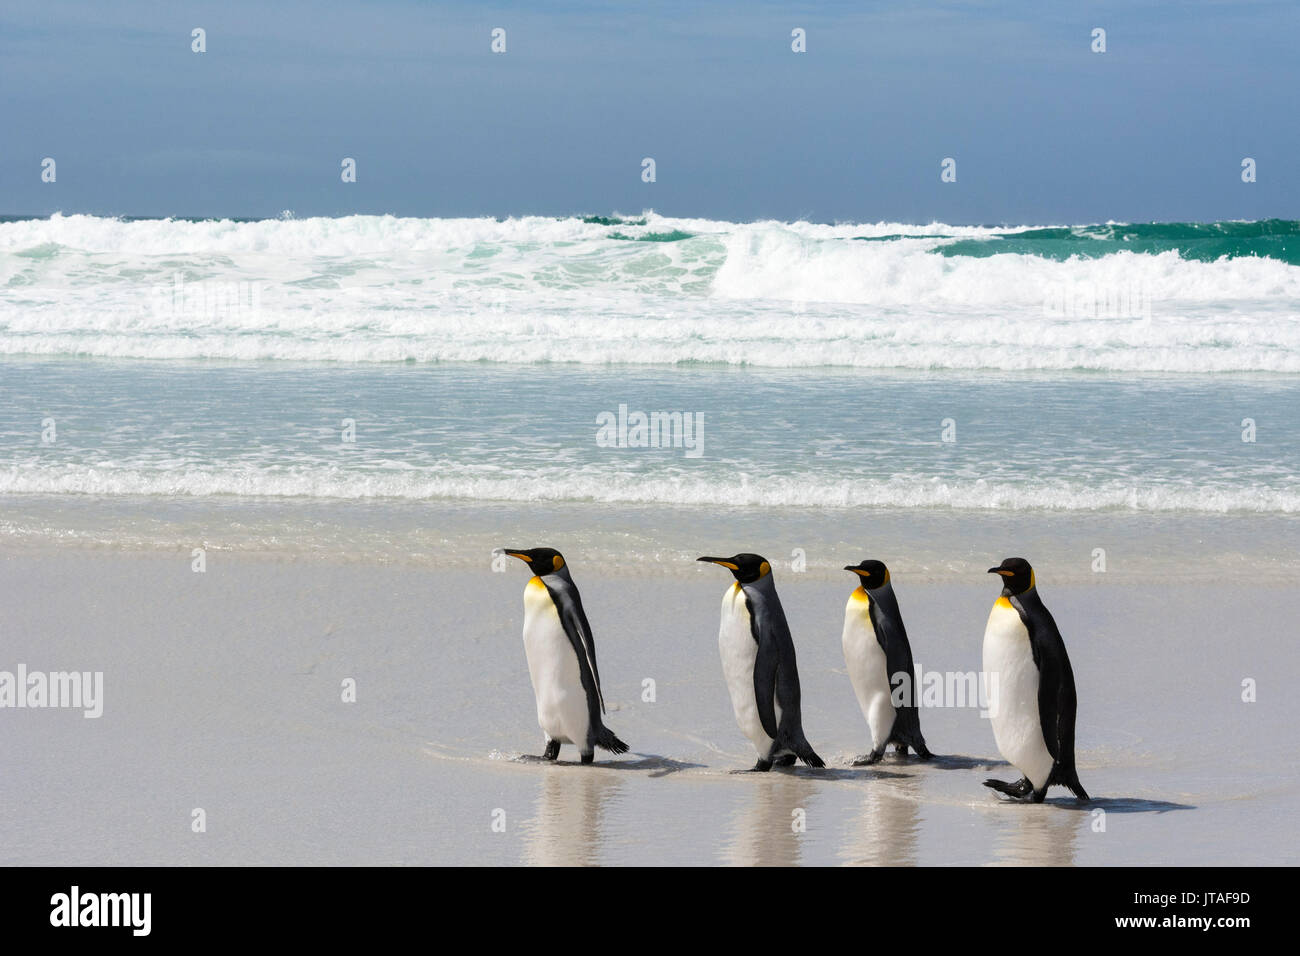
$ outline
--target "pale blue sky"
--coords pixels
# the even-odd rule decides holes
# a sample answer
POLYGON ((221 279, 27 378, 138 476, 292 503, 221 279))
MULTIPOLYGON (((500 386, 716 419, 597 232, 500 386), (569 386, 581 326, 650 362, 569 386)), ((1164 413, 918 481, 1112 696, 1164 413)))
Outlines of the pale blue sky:
POLYGON ((123 0, 112 4, 42 0, 0 7, 0 214, 73 213, 197 216, 340 215, 355 212, 429 216, 640 212, 716 218, 1011 223, 1300 217, 1300 125, 1298 114, 1300 5, 1293 2, 919 3, 478 3, 123 0), (1258 183, 1242 184, 1239 164, 1246 155, 1258 161, 1258 183), (491 28, 507 29, 507 54, 489 52, 491 28), (341 158, 357 158, 358 183, 340 182, 341 158), (940 183, 940 160, 957 158, 957 183, 940 183), (1092 28, 1107 29, 1107 53, 1090 52, 1092 28), (808 52, 790 52, 792 28, 806 28, 808 52), (190 30, 207 30, 207 53, 190 52, 190 30), (56 158, 58 182, 41 183, 40 161, 56 158), (655 157, 659 181, 642 183, 640 162, 655 157))

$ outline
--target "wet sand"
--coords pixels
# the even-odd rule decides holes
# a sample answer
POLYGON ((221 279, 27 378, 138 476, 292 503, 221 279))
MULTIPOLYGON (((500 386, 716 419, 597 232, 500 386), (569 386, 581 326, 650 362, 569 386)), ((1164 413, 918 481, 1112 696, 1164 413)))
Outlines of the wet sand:
MULTIPOLYGON (((104 671, 104 713, 96 720, 67 709, 6 709, 0 760, 0 862, 7 864, 1065 864, 1108 865, 1296 863, 1290 820, 1300 801, 1295 765, 1294 622, 1300 615, 1300 592, 1243 578, 1218 584, 1128 583, 1115 574, 1039 588, 1067 639, 1079 686, 1079 775, 1096 800, 1084 807, 1056 788, 1044 806, 1011 805, 980 785, 987 775, 1012 779, 976 706, 924 708, 921 723, 937 761, 889 757, 874 768, 849 766, 868 740, 838 649, 843 604, 851 585, 830 575, 784 573, 777 579, 798 646, 806 731, 829 769, 741 773, 755 758, 733 721, 716 651, 717 606, 726 576, 702 565, 646 577, 605 574, 570 556, 596 635, 610 724, 633 750, 582 768, 569 746, 552 766, 528 757, 542 749, 520 636, 523 568, 466 570, 209 553, 205 573, 193 573, 189 551, 139 552, 0 550, 1 669, 104 671), (1258 702, 1240 699, 1246 678, 1258 681, 1258 702), (356 681, 356 703, 341 700, 348 678, 356 681), (206 832, 192 830, 194 809, 205 811, 206 832)), ((894 579, 918 663, 926 671, 978 671, 983 624, 996 590, 987 580, 956 576, 912 582, 894 579)))

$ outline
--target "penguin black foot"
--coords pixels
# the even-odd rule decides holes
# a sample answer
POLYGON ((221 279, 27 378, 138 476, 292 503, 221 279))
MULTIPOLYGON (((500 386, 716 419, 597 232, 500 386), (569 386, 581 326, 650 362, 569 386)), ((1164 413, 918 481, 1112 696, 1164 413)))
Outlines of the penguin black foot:
POLYGON ((895 754, 899 756, 905 756, 908 751, 908 745, 899 743, 895 747, 895 754))
MULTIPOLYGON (((984 781, 985 786, 1011 797, 1022 799, 1034 793, 1033 786, 1027 778, 1023 778, 1014 784, 998 780, 990 779, 984 781)), ((1041 802, 1041 796, 1037 802, 1041 802)))
POLYGON ((770 771, 773 765, 772 760, 759 759, 754 767, 752 768, 751 772, 755 772, 764 773, 770 771))
POLYGON ((559 741, 555 740, 548 740, 544 751, 542 755, 542 760, 553 761, 557 760, 561 745, 559 741))
POLYGON ((594 752, 589 752, 580 754, 580 762, 585 765, 594 763, 594 752))
POLYGON ((795 764, 797 758, 795 754, 787 754, 774 758, 773 765, 777 767, 789 767, 795 764))
POLYGON ((927 760, 932 759, 933 755, 924 744, 912 744, 918 758, 922 760, 927 760))
POLYGON ((852 762, 852 766, 869 766, 877 763, 884 757, 885 748, 882 747, 858 758, 852 762))

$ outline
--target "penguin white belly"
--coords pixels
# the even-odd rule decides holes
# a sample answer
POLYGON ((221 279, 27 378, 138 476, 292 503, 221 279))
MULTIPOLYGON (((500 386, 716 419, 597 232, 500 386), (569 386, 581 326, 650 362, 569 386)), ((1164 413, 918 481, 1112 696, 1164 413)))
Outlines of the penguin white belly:
POLYGON ((999 598, 990 613, 983 645, 983 668, 988 682, 989 708, 995 739, 1002 756, 1023 773, 1038 791, 1046 787, 1054 762, 1045 743, 1038 704, 1039 674, 1033 658, 1028 631, 1015 608, 1004 598, 999 598))
POLYGON ((886 654, 877 639, 870 619, 869 600, 860 587, 851 595, 846 607, 842 646, 846 665, 854 691, 863 714, 871 729, 873 749, 880 749, 888 742, 896 716, 892 702, 886 654))
POLYGON ((525 612, 523 636, 530 675, 536 698, 538 722, 549 739, 573 744, 586 751, 588 743, 589 713, 576 653, 563 627, 559 614, 545 585, 538 578, 532 578, 525 589, 525 612))
MULTIPOLYGON (((749 738, 760 758, 767 758, 774 742, 763 729, 756 702, 754 684, 754 670, 757 654, 757 645, 752 634, 750 618, 743 591, 739 586, 734 586, 724 593, 719 634, 719 648, 724 674, 729 690, 737 723, 742 732, 749 738)), ((774 698, 776 718, 779 724, 781 711, 774 698)))

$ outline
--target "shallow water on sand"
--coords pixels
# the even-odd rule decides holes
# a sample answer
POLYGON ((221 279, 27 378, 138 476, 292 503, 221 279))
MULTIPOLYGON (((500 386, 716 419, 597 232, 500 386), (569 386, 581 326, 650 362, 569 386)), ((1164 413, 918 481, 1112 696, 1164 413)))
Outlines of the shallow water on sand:
POLYGON ((350 366, 0 358, 0 496, 70 495, 344 501, 587 503, 648 508, 671 505, 772 510, 830 507, 1015 514, 1025 512, 1300 516, 1300 393, 1291 376, 973 372, 549 366, 408 365, 350 366), (659 418, 638 432, 636 414, 659 418))
MULTIPOLYGON (((776 572, 798 649, 806 729, 829 769, 738 773, 754 761, 732 718, 716 650, 717 605, 726 577, 701 565, 671 576, 606 575, 577 558, 570 562, 596 633, 610 723, 633 751, 583 768, 569 747, 556 766, 528 758, 541 746, 520 638, 524 573, 327 562, 213 554, 204 573, 192 572, 189 554, 151 555, 60 550, 0 554, 0 588, 6 596, 4 668, 103 670, 105 713, 96 721, 67 710, 7 711, 0 852, 4 863, 892 863, 1059 864, 1295 863, 1289 823, 1300 801, 1290 738, 1300 707, 1286 689, 1299 676, 1288 634, 1300 606, 1293 589, 1235 581, 1227 588, 1189 584, 1139 585, 1107 573, 1084 583, 1039 582, 1069 646, 1079 690, 1079 769, 1095 801, 1083 808, 1061 790, 1041 806, 1011 805, 980 785, 985 776, 1011 777, 976 706, 923 708, 922 724, 936 761, 889 758, 875 768, 850 768, 867 735, 839 655, 839 628, 850 581, 776 572), (1258 702, 1242 702, 1242 680, 1258 680, 1258 702), (191 832, 193 809, 206 810, 207 832, 191 832), (356 703, 340 700, 346 678, 356 680, 356 703)), ((977 671, 983 626, 995 589, 988 582, 912 581, 900 572, 894 582, 922 671, 977 671)))

